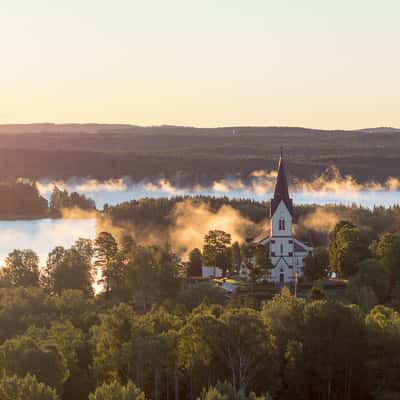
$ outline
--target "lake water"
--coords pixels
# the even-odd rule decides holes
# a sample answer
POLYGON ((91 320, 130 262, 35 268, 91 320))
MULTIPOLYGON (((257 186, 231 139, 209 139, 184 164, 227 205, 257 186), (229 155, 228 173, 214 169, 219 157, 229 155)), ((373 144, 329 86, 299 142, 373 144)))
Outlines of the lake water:
MULTIPOLYGON (((122 178, 104 181, 78 179, 65 182, 39 181, 39 189, 44 197, 50 198, 51 192, 55 185, 70 192, 75 191, 82 193, 95 200, 98 209, 102 209, 105 204, 113 205, 124 201, 149 197, 157 198, 188 195, 225 196, 232 198, 248 198, 260 201, 270 200, 275 182, 275 178, 254 181, 247 185, 239 180, 227 180, 217 181, 210 187, 196 186, 192 188, 181 188, 174 186, 171 182, 161 179, 155 182, 148 182, 132 183, 126 178, 122 178)), ((332 191, 311 190, 311 191, 291 190, 291 196, 296 204, 339 204, 350 205, 354 203, 371 209, 374 205, 388 207, 400 203, 400 190, 380 190, 361 190, 362 186, 346 181, 335 186, 346 190, 332 191), (349 190, 356 187, 358 190, 349 190)))
POLYGON ((0 221, 0 263, 2 263, 9 252, 15 249, 23 249, 28 248, 33 249, 39 256, 43 265, 46 261, 47 255, 55 246, 64 246, 69 247, 79 238, 94 238, 96 234, 96 219, 41 219, 38 220, 0 221))
MULTIPOLYGON (((80 237, 87 238, 94 238, 96 234, 96 221, 92 219, 62 219, 58 220, 43 219, 39 220, 0 221, 0 263, 4 260, 5 256, 15 248, 33 248, 39 255, 43 264, 45 262, 48 252, 58 245, 69 247, 80 237)), ((143 185, 119 186, 113 187, 90 187, 79 191, 95 200, 98 208, 101 209, 105 203, 116 204, 122 201, 147 197, 170 197, 176 195, 187 195, 200 194, 218 196, 226 196, 232 198, 251 198, 257 200, 269 200, 272 194, 268 192, 258 194, 253 191, 244 189, 240 190, 218 191, 214 189, 188 190, 176 189, 169 186, 163 187, 159 186, 145 187, 143 185)), ((382 206, 388 207, 400 203, 400 191, 359 191, 357 192, 296 192, 291 194, 295 204, 341 204, 350 205, 354 203, 365 207, 382 206)), ((44 189, 43 193, 48 199, 50 192, 44 189)))

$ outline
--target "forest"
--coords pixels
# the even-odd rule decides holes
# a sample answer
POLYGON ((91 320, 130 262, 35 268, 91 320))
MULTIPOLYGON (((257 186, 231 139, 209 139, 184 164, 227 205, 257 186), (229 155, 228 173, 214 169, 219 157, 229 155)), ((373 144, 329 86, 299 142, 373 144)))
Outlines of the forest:
POLYGON ((7 257, 0 278, 0 398, 18 400, 143 400, 147 399, 230 400, 284 400, 288 399, 323 400, 361 399, 382 400, 398 399, 400 394, 400 235, 395 232, 376 235, 378 239, 371 240, 359 226, 344 220, 338 222, 328 234, 328 242, 306 260, 304 285, 311 287, 305 296, 295 297, 290 287, 270 287, 272 296, 262 301, 253 294, 266 284, 259 281, 260 273, 272 266, 257 247, 232 242, 229 232, 211 231, 205 236, 202 248, 192 249, 188 261, 182 261, 168 244, 146 245, 136 243, 130 235, 117 240, 107 231, 100 232, 95 240, 80 239, 70 248, 56 247, 49 254, 44 268, 39 268, 39 258, 32 249, 13 250, 7 257), (242 261, 251 267, 251 289, 229 294, 212 281, 194 281, 190 279, 203 262, 220 265, 228 276, 234 275, 242 261), (333 271, 346 287, 340 293, 328 290, 324 284, 333 271))
MULTIPOLYGON (((267 249, 251 242, 268 227, 270 210, 268 202, 199 196, 133 200, 96 211, 98 220, 108 221, 94 240, 80 238, 70 247, 56 246, 42 264, 34 249, 15 249, 9 253, 0 272, 0 400, 294 400, 398 400, 400 395, 400 207, 382 208, 306 205, 294 207, 296 237, 315 246, 314 254, 306 257, 303 277, 296 286, 278 287, 265 280, 271 268, 267 249), (177 207, 185 203, 216 215, 226 208, 252 228, 238 241, 233 239, 233 232, 214 229, 204 235, 202 244, 178 250, 174 246, 177 207), (238 270, 243 263, 250 271, 249 278, 231 294, 222 288, 221 281, 238 279, 238 270), (200 279, 202 265, 217 265, 225 272, 222 280, 200 279)), ((0 168, 2 176, 0 218, 61 217, 64 209, 75 207, 94 212, 95 202, 82 195, 55 188, 48 201, 42 197, 33 181, 42 178, 90 177, 104 179, 127 176, 136 181, 166 176, 176 185, 207 184, 230 175, 244 179, 255 169, 273 169, 282 144, 288 156, 288 168, 299 178, 310 180, 332 165, 364 182, 374 180, 382 182, 396 174, 400 148, 400 137, 397 130, 324 131, 299 128, 256 128, 236 127, 212 129, 181 127, 151 127, 45 124, 22 126, 0 126, 0 168)))
POLYGON ((289 169, 295 177, 308 180, 323 173, 327 167, 335 166, 345 175, 350 174, 360 182, 372 180, 382 182, 391 176, 399 177, 397 172, 400 152, 400 135, 397 129, 372 129, 348 131, 329 131, 301 128, 277 127, 248 127, 198 128, 173 126, 143 127, 124 125, 69 124, 65 125, 35 124, 31 125, 0 125, 0 170, 3 178, 14 178, 23 177, 35 180, 41 178, 66 179, 72 177, 93 177, 101 180, 128 175, 133 181, 163 177, 170 179, 176 185, 188 186, 198 184, 207 185, 216 180, 232 175, 246 179, 253 170, 275 169, 281 146, 283 146, 289 169))
MULTIPOLYGON (((188 202, 195 208, 205 204, 211 212, 216 213, 224 206, 228 206, 238 211, 241 216, 255 224, 254 234, 262 233, 269 226, 270 206, 270 201, 261 202, 249 199, 230 199, 226 197, 196 196, 177 196, 170 198, 146 198, 138 200, 133 200, 121 203, 114 206, 106 206, 103 211, 104 215, 109 217, 114 225, 121 226, 132 225, 144 234, 148 230, 162 232, 169 228, 174 222, 173 213, 179 203, 188 202)), ((328 234, 331 227, 332 221, 347 220, 357 225, 370 240, 376 240, 380 234, 387 232, 400 232, 400 206, 366 208, 355 205, 351 206, 337 205, 294 205, 294 219, 296 226, 296 237, 306 242, 312 243, 316 246, 328 245, 328 234)))
POLYGON ((0 215, 2 219, 31 218, 29 217, 38 218, 46 216, 48 207, 48 202, 40 194, 35 185, 19 181, 4 181, 0 183, 0 198, 2 199, 0 203, 0 215))
POLYGON ((61 190, 55 187, 51 195, 49 202, 41 195, 35 183, 21 180, 15 181, 12 180, 0 182, 0 219, 6 220, 10 219, 14 220, 19 219, 35 219, 48 217, 57 218, 61 217, 61 210, 67 208, 78 208, 84 210, 95 210, 96 206, 94 201, 76 192, 69 193, 65 190, 61 190))

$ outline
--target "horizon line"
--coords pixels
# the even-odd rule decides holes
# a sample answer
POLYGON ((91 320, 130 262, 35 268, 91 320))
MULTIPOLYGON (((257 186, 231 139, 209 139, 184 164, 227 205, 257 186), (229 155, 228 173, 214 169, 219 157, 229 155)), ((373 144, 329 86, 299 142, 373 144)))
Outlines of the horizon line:
POLYGON ((32 126, 30 127, 39 126, 77 126, 81 125, 98 126, 119 126, 129 128, 166 128, 170 127, 173 128, 204 129, 232 129, 261 128, 296 129, 300 129, 322 131, 348 131, 355 132, 360 131, 389 130, 396 131, 400 130, 400 127, 385 125, 362 128, 325 128, 311 127, 296 125, 237 125, 225 125, 205 126, 170 124, 148 124, 150 125, 130 123, 120 122, 23 122, 21 123, 18 122, 14 123, 0 123, 0 127, 16 127, 20 126, 23 127, 32 126))

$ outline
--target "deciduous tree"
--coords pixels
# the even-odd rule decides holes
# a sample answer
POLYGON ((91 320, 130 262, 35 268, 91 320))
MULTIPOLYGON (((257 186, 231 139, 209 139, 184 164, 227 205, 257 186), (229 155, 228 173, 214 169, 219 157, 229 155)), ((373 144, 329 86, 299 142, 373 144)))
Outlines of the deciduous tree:
POLYGON ((239 400, 244 400, 251 387, 256 377, 262 372, 265 379, 271 378, 271 365, 274 365, 274 341, 272 336, 258 313, 251 309, 241 308, 243 309, 231 309, 225 310, 219 318, 209 314, 200 314, 195 316, 191 322, 194 333, 200 337, 216 355, 220 361, 230 373, 232 384, 238 394, 239 400))
POLYGON ((145 400, 145 394, 139 389, 130 381, 125 385, 120 384, 119 382, 114 380, 109 383, 104 383, 100 386, 96 388, 94 392, 89 395, 89 400, 145 400))
POLYGON ((314 251, 314 255, 309 255, 305 258, 304 263, 304 275, 307 280, 311 282, 320 279, 326 278, 328 274, 329 266, 329 255, 328 250, 324 247, 317 247, 314 251))
POLYGON ((367 259, 359 263, 359 269, 356 275, 353 276, 349 281, 349 285, 350 291, 354 286, 358 288, 365 287, 370 287, 373 291, 376 296, 378 301, 382 303, 387 299, 389 291, 390 279, 390 273, 388 269, 381 261, 374 259, 367 259))
POLYGON ((84 239, 80 239, 69 249, 59 246, 55 248, 49 253, 42 279, 43 285, 49 293, 60 294, 65 290, 70 289, 77 289, 81 290, 88 296, 93 295, 93 272, 91 260, 92 252, 90 241, 84 239))
POLYGON ((0 399, 5 400, 59 400, 55 390, 49 386, 39 382, 35 376, 27 375, 21 378, 15 375, 11 376, 3 375, 0 379, 0 399))
POLYGON ((391 273, 392 282, 400 282, 400 234, 387 233, 380 236, 376 251, 377 255, 382 261, 389 269, 391 273))
POLYGON ((38 380, 56 389, 58 393, 62 393, 62 386, 68 377, 69 372, 66 363, 55 347, 48 343, 40 344, 28 335, 11 338, 0 346, 0 370, 9 375, 17 375, 22 378, 28 374, 32 374, 36 376, 38 380))
POLYGON ((23 250, 14 250, 10 253, 8 255, 5 261, 5 266, 1 272, 2 286, 9 286, 34 287, 39 285, 39 278, 40 274, 39 269, 39 257, 35 252, 29 249, 23 250))
POLYGON ((346 277, 353 275, 357 272, 359 262, 369 257, 370 253, 368 246, 368 242, 359 229, 347 222, 343 221, 337 224, 334 230, 330 235, 329 252, 329 258, 331 271, 335 272, 341 276, 346 277))
POLYGON ((203 261, 205 265, 212 266, 216 266, 222 268, 226 272, 230 268, 232 263, 231 240, 231 235, 223 231, 219 230, 210 230, 204 239, 203 254, 203 261))

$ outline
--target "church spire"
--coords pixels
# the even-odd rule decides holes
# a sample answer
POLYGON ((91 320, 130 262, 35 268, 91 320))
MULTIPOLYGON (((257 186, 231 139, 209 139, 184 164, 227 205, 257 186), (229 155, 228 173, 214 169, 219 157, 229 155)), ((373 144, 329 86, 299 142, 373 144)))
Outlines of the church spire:
POLYGON ((289 196, 288 185, 285 171, 282 150, 282 146, 280 149, 280 157, 278 167, 278 172, 277 177, 273 199, 271 199, 271 218, 274 213, 279 205, 282 200, 287 208, 290 214, 293 215, 293 208, 292 201, 289 196))

